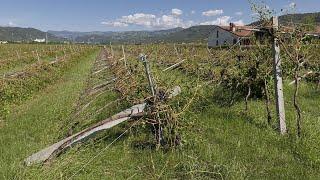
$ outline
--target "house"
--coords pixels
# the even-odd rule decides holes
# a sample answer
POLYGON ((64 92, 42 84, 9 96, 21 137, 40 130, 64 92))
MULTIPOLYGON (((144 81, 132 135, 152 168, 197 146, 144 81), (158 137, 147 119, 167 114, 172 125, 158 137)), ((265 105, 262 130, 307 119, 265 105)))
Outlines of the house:
POLYGON ((8 41, 0 41, 0 44, 8 44, 8 41))
POLYGON ((250 40, 249 38, 255 33, 249 29, 253 27, 247 26, 237 26, 233 23, 229 23, 231 24, 228 26, 216 26, 213 31, 209 36, 208 41, 208 46, 211 47, 215 47, 232 45, 237 44, 239 40, 241 45, 250 45, 250 40))
MULTIPOLYGON (((213 30, 209 36, 208 41, 208 46, 211 47, 215 47, 228 46, 233 45, 238 43, 241 45, 251 45, 252 43, 250 39, 250 38, 254 36, 255 38, 259 39, 261 43, 263 43, 265 34, 264 32, 255 31, 252 26, 236 26, 236 25, 232 23, 231 22, 229 26, 216 26, 213 30)), ((306 33, 311 42, 311 39, 320 39, 320 26, 317 26, 313 32, 310 32, 306 33)), ((283 31, 288 32, 292 31, 292 28, 288 28, 283 31)))
POLYGON ((34 42, 42 43, 46 42, 46 39, 35 39, 34 42))

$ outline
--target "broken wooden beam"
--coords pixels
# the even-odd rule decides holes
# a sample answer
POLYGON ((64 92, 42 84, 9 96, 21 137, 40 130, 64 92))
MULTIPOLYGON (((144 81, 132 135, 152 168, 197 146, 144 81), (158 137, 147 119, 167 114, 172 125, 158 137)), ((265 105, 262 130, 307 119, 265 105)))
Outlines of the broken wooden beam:
MULTIPOLYGON (((315 73, 312 71, 310 71, 306 73, 302 76, 297 79, 299 81, 303 79, 304 78, 305 78, 309 75, 315 73)), ((295 84, 295 80, 291 82, 288 84, 291 85, 295 84)))
POLYGON ((109 68, 110 67, 106 66, 101 69, 92 73, 92 75, 94 75, 98 74, 103 71, 109 68))
POLYGON ((100 89, 116 81, 118 78, 114 78, 108 81, 98 85, 92 88, 92 90, 95 90, 100 89))
POLYGON ((80 142, 84 139, 89 137, 95 134, 100 131, 111 128, 119 124, 132 118, 133 117, 141 116, 141 113, 144 112, 145 106, 146 108, 146 103, 142 103, 144 104, 139 104, 134 106, 119 113, 103 121, 76 134, 66 138, 40 151, 32 155, 26 159, 25 158, 25 163, 28 167, 29 166, 35 163, 39 163, 44 162, 50 159, 57 154, 58 154, 67 148, 70 147, 76 143, 80 142))
POLYGON ((185 59, 181 61, 163 70, 163 72, 173 69, 179 66, 188 59, 185 59))
MULTIPOLYGON (((141 117, 144 115, 147 104, 142 102, 141 104, 135 105, 117 114, 86 129, 79 132, 60 141, 34 154, 25 159, 24 161, 27 166, 37 163, 41 163, 47 161, 51 159, 65 150, 73 145, 86 139, 90 137, 103 130, 109 129, 121 123, 129 120, 133 118, 141 117)), ((168 99, 175 97, 181 93, 181 89, 179 86, 175 86, 170 92, 168 99)))

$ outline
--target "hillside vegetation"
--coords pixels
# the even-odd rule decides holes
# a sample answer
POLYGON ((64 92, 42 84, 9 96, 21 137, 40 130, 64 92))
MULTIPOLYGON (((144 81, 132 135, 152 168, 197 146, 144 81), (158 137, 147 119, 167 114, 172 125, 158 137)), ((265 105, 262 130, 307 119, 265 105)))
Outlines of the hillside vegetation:
MULTIPOLYGON (((11 27, 1 27, 0 25, 0 40, 3 41, 14 41, 31 42, 36 39, 45 39, 46 37, 46 32, 41 31, 33 28, 29 28, 11 27)), ((63 41, 63 39, 61 38, 59 38, 49 33, 48 32, 48 37, 49 41, 55 41, 53 42, 63 41)))

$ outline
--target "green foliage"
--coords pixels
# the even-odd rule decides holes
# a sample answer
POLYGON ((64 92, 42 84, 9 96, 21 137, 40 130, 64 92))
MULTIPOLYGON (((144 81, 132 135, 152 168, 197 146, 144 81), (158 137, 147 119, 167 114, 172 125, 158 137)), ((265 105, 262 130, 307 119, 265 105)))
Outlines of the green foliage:
POLYGON ((4 78, 0 79, 0 113, 0 117, 5 115, 9 112, 7 107, 11 104, 16 104, 26 99, 43 88, 57 80, 63 72, 71 68, 73 64, 77 62, 79 58, 85 55, 92 53, 95 49, 88 48, 84 48, 83 50, 76 53, 72 53, 68 56, 66 56, 55 63, 45 62, 37 62, 25 67, 22 72, 17 72, 17 75, 13 74, 13 77, 8 77, 4 76, 4 78))

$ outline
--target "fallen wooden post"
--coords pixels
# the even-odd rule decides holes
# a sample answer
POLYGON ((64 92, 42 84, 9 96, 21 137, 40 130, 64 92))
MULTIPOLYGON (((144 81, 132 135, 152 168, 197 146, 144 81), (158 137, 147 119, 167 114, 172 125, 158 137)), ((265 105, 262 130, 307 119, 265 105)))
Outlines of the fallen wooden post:
POLYGON ((146 106, 146 103, 142 103, 144 104, 139 104, 131 107, 131 108, 125 110, 101 122, 78 133, 56 143, 32 155, 26 159, 25 158, 25 163, 28 167, 29 166, 35 163, 40 163, 48 160, 74 144, 80 142, 80 141, 93 135, 100 131, 111 128, 123 122, 128 120, 133 117, 141 116, 146 106))
POLYGON ((92 90, 95 90, 100 89, 116 81, 118 78, 114 78, 108 81, 98 85, 92 88, 92 90))
MULTIPOLYGON (((81 131, 58 142, 34 154, 30 156, 26 159, 24 161, 27 166, 37 163, 41 163, 46 161, 54 157, 73 145, 86 139, 90 137, 103 130, 109 129, 121 123, 134 118, 141 117, 144 115, 147 104, 143 103, 134 106, 119 113, 86 129, 81 131)), ((175 86, 170 92, 168 99, 175 97, 181 93, 181 89, 179 86, 175 86)))
POLYGON ((106 66, 101 69, 91 74, 93 75, 97 74, 109 68, 110 67, 106 66))
POLYGON ((183 62, 187 60, 185 59, 181 61, 163 70, 163 72, 173 69, 177 67, 183 63, 183 62))
MULTIPOLYGON (((310 71, 308 72, 302 76, 298 78, 298 81, 302 80, 302 79, 307 77, 309 75, 313 73, 313 71, 310 71)), ((288 84, 291 85, 295 84, 295 80, 291 82, 288 84)))

